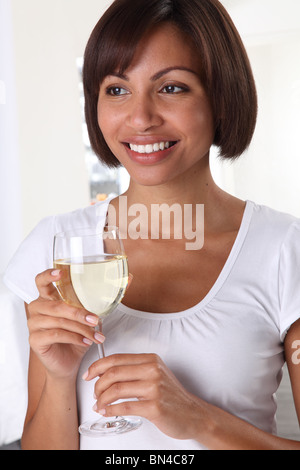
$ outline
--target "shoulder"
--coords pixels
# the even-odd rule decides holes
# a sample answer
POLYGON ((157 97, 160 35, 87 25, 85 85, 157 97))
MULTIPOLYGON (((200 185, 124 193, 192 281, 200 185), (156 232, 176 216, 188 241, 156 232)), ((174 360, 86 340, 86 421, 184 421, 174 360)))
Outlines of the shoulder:
POLYGON ((260 224, 260 226, 269 227, 272 229, 276 228, 278 229, 282 228, 283 230, 287 228, 292 224, 296 222, 300 222, 300 219, 291 214, 274 209, 265 205, 257 204, 251 201, 249 201, 253 208, 253 212, 256 223, 260 224))
POLYGON ((278 211, 266 206, 250 203, 252 213, 247 236, 244 247, 243 265, 250 274, 249 285, 254 286, 256 296, 263 308, 274 321, 278 329, 282 342, 291 324, 299 318, 300 292, 298 287, 300 282, 300 219, 290 214, 278 211))
POLYGON ((94 226, 102 220, 105 220, 108 202, 104 201, 99 203, 64 213, 48 216, 40 220, 30 233, 26 237, 20 247, 21 248, 33 242, 43 245, 49 245, 49 239, 53 239, 54 235, 59 232, 70 230, 76 228, 83 228, 89 226, 94 226))
POLYGON ((269 246, 274 247, 274 245, 282 245, 295 233, 300 232, 300 219, 291 214, 279 211, 264 205, 257 204, 253 202, 249 201, 249 204, 252 208, 252 213, 251 222, 249 228, 250 232, 259 239, 260 243, 266 242, 269 246))
POLYGON ((52 250, 52 245, 55 234, 64 231, 66 231, 78 228, 92 227, 104 222, 106 218, 106 214, 108 205, 108 201, 104 201, 96 204, 81 208, 68 212, 46 217, 40 221, 24 241, 20 248, 24 250, 24 248, 29 249, 30 245, 34 245, 41 250, 40 253, 44 250, 52 250))
POLYGON ((54 230, 57 232, 69 230, 76 228, 83 228, 89 226, 97 226, 98 223, 104 222, 106 216, 109 200, 105 200, 97 203, 86 207, 77 209, 73 211, 56 215, 53 217, 54 223, 54 230))
POLYGON ((26 302, 28 303, 36 298, 37 292, 34 280, 36 275, 41 272, 52 267, 53 263, 53 240, 56 233, 77 228, 83 228, 89 226, 96 226, 105 222, 107 209, 109 200, 86 207, 78 209, 73 211, 57 215, 44 217, 27 236, 18 248, 7 267, 4 274, 3 280, 6 285, 26 302))
POLYGON ((300 255, 300 219, 290 214, 278 211, 266 206, 249 201, 247 205, 247 224, 244 225, 246 233, 243 245, 243 254, 245 255, 242 259, 247 263, 251 262, 251 266, 256 266, 260 273, 268 277, 271 271, 275 273, 285 268, 287 259, 290 266, 295 264, 295 261, 299 259, 300 255))

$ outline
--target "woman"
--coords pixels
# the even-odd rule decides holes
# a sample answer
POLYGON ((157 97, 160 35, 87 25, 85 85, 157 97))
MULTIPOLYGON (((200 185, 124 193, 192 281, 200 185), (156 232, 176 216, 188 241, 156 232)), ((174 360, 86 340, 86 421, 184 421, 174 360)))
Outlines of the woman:
POLYGON ((168 240, 160 230, 153 239, 149 230, 139 238, 130 236, 129 227, 134 214, 129 210, 124 218, 121 197, 89 208, 43 220, 22 245, 6 272, 6 283, 26 301, 30 336, 29 399, 22 444, 25 449, 279 449, 300 449, 300 443, 276 437, 274 394, 278 387, 285 356, 289 368, 297 412, 300 417, 300 372, 293 355, 295 342, 300 336, 297 260, 300 256, 297 241, 300 222, 292 217, 252 203, 239 200, 219 189, 213 181, 209 166, 209 154, 212 144, 218 146, 222 157, 234 159, 241 155, 251 141, 256 119, 256 93, 250 66, 240 38, 227 13, 217 0, 116 0, 95 27, 86 49, 84 71, 86 117, 92 146, 101 159, 110 166, 124 165, 131 177, 129 189, 124 195, 128 209, 142 204, 149 216, 154 204, 194 208, 181 224, 198 231, 196 208, 204 205, 204 245, 195 249, 187 249, 187 236, 175 237, 175 221, 170 218, 168 240), (61 272, 50 270, 52 241, 55 232, 78 226, 94 224, 112 214, 120 221, 133 280, 120 306, 104 321, 104 337, 94 332, 96 317, 83 309, 75 309, 61 301, 52 283, 59 280, 61 272), (93 417, 95 411, 105 416, 136 415, 144 418, 144 424, 136 431, 111 439, 94 440, 78 436, 78 410, 81 422, 93 417), (98 360, 96 344, 105 340, 107 358, 98 360), (33 249, 40 255, 28 268, 33 249))

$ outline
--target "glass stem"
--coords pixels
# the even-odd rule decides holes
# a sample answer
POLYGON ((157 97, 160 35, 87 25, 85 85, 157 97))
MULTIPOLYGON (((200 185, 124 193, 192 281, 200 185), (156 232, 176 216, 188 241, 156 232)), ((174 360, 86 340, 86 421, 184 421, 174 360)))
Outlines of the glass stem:
MULTIPOLYGON (((99 343, 101 344, 98 344, 98 350, 100 359, 103 358, 105 358, 105 354, 104 347, 103 343, 99 343)), ((95 329, 98 332, 102 334, 102 320, 103 319, 99 318, 98 324, 95 329)))
MULTIPOLYGON (((106 428, 112 428, 116 427, 119 423, 114 421, 115 420, 113 419, 117 420, 120 418, 117 416, 114 418, 112 418, 112 420, 107 422, 105 425, 106 428)), ((98 344, 98 350, 100 359, 105 358, 105 355, 103 343, 99 343, 101 344, 98 344)), ((96 331, 102 334, 102 320, 103 319, 99 318, 98 324, 95 328, 96 331)), ((122 419, 124 420, 125 419, 121 418, 120 424, 123 424, 122 419)))

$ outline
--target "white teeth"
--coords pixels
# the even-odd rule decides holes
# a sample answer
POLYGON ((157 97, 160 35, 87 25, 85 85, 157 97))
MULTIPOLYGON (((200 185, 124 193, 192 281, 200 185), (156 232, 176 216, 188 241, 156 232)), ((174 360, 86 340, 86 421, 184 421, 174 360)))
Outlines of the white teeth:
POLYGON ((132 150, 138 153, 143 154, 145 153, 148 154, 161 150, 161 151, 169 148, 170 146, 170 142, 160 142, 160 143, 141 145, 129 144, 131 150, 132 150))

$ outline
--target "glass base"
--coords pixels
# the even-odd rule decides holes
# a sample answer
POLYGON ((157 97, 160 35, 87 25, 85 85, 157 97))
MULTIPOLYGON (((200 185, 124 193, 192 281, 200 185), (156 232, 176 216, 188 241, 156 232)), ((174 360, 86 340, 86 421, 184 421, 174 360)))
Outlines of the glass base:
POLYGON ((86 422, 79 426, 79 431, 82 435, 96 438, 105 436, 109 436, 117 434, 121 434, 135 430, 140 427, 142 423, 141 419, 136 417, 124 418, 119 416, 114 418, 106 418, 104 417, 96 421, 92 422, 86 422))

